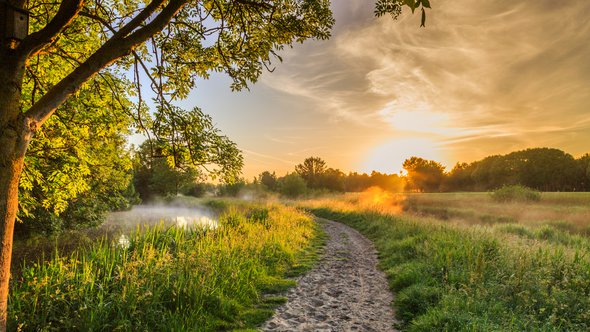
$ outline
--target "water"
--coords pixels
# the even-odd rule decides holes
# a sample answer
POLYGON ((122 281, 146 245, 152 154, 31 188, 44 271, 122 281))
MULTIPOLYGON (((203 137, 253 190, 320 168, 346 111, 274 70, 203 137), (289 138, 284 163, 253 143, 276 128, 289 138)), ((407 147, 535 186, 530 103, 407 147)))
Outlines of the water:
POLYGON ((197 226, 214 229, 218 227, 217 216, 210 210, 203 207, 179 207, 151 205, 140 205, 134 207, 128 211, 116 212, 110 213, 105 224, 106 227, 115 227, 125 229, 133 229, 138 225, 152 226, 164 222, 164 224, 173 225, 184 228, 197 226))

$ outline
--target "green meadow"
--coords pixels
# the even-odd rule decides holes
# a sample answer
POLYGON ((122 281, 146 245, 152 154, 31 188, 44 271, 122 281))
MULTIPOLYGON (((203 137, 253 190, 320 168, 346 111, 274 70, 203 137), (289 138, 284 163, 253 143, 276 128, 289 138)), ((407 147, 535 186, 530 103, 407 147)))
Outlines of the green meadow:
POLYGON ((585 331, 590 329, 590 239, 586 236, 590 222, 590 195, 586 193, 542 193, 538 202, 497 202, 487 193, 416 194, 397 195, 380 192, 349 194, 299 203, 318 216, 342 222, 357 229, 374 242, 379 252, 380 266, 387 274, 390 288, 395 294, 394 306, 403 331, 585 331))

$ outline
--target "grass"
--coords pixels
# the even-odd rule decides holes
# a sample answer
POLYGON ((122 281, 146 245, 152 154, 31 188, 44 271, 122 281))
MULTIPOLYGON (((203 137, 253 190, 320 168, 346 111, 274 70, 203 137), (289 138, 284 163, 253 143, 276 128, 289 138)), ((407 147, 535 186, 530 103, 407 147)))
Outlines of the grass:
POLYGON ((286 300, 280 293, 295 283, 287 277, 306 270, 313 264, 323 240, 320 229, 311 217, 292 208, 276 204, 256 204, 216 201, 211 203, 220 213, 220 227, 214 230, 201 228, 185 229, 162 225, 138 229, 128 237, 128 244, 121 245, 105 239, 62 256, 57 253, 48 261, 25 265, 19 277, 12 279, 9 303, 9 330, 67 331, 115 331, 119 330, 156 331, 196 331, 251 330, 271 316, 274 308, 286 300))
MULTIPOLYGON (((390 286, 395 295, 395 306, 398 318, 402 320, 400 328, 407 331, 590 331, 590 238, 572 231, 568 223, 533 223, 515 218, 513 222, 454 222, 454 215, 445 220, 413 214, 393 212, 399 209, 390 206, 364 205, 351 195, 325 201, 303 202, 313 213, 322 217, 343 222, 359 230, 374 242, 379 252, 380 266, 387 274, 390 286)), ((486 194, 453 194, 445 201, 444 195, 418 197, 417 199, 442 201, 441 208, 457 207, 462 197, 483 203, 483 210, 495 205, 486 194)), ((475 211, 480 207, 464 202, 459 211, 465 211, 469 205, 475 211)), ((576 196, 570 207, 586 201, 576 196)), ((570 202, 553 194, 552 199, 561 202, 570 202)), ((556 202, 544 203, 557 210, 556 202)), ((398 199, 388 201, 398 204, 398 199)), ((565 214, 572 210, 564 208, 565 214)), ((543 200, 532 207, 543 204, 543 200)))

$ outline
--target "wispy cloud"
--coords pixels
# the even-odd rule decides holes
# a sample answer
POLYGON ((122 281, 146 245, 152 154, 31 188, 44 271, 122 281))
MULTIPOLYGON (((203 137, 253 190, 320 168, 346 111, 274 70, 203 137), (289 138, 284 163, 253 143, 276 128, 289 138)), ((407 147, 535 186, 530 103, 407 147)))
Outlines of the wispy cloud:
POLYGON ((389 127, 396 135, 434 137, 442 147, 452 147, 464 153, 478 154, 483 147, 469 148, 484 143, 488 146, 485 155, 508 148, 558 144, 562 148, 580 149, 579 140, 590 141, 590 24, 590 2, 582 0, 516 2, 509 0, 483 0, 476 3, 467 0, 437 1, 429 13, 426 29, 418 29, 419 17, 407 15, 397 22, 386 19, 367 19, 367 15, 361 15, 355 25, 352 13, 368 9, 357 0, 350 4, 336 3, 336 11, 344 14, 346 24, 339 25, 331 41, 307 44, 292 50, 287 63, 274 75, 265 76, 265 83, 272 88, 306 99, 310 109, 332 116, 333 121, 355 122, 366 127, 389 127))

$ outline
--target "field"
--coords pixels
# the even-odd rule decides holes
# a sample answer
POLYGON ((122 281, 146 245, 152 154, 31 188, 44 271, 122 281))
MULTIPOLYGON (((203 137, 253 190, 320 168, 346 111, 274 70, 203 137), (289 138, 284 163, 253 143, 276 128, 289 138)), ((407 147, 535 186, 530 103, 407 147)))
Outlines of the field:
POLYGON ((534 228, 550 225, 560 230, 573 233, 590 234, 590 193, 543 193, 541 202, 525 203, 502 203, 491 201, 489 193, 445 193, 441 194, 408 194, 403 203, 404 211, 424 216, 428 216, 439 219, 471 225, 476 224, 486 225, 503 224, 518 224, 534 228))
POLYGON ((28 263, 12 281, 9 303, 9 330, 112 331, 120 330, 151 331, 192 331, 243 330, 252 329, 272 315, 272 309, 286 299, 276 293, 293 285, 293 281, 285 278, 305 271, 312 263, 322 239, 321 232, 310 216, 279 204, 255 204, 232 201, 215 200, 206 203, 220 214, 218 228, 181 228, 164 224, 138 229, 122 240, 105 239, 83 246, 65 255, 54 254, 52 258, 40 263, 28 263))
POLYGON ((590 328, 590 193, 542 193, 540 202, 495 202, 488 193, 394 194, 374 188, 362 193, 351 193, 310 200, 295 200, 287 204, 225 200, 195 201, 193 209, 205 208, 219 216, 214 228, 182 227, 162 223, 136 229, 123 238, 109 230, 104 238, 92 233, 70 237, 71 246, 55 248, 36 262, 24 253, 22 267, 14 269, 9 302, 9 329, 14 330, 96 330, 188 330, 192 331, 253 330, 273 314, 273 308, 287 300, 281 292, 295 284, 288 277, 307 271, 317 259, 324 235, 307 210, 317 216, 342 222, 358 230, 374 242, 379 253, 380 268, 386 272, 401 330, 408 331, 582 331, 590 328))
POLYGON ((543 193, 540 201, 532 203, 496 203, 485 193, 421 194, 394 195, 376 190, 360 194, 348 194, 298 203, 319 216, 343 222, 357 229, 374 241, 380 254, 381 268, 386 271, 391 289, 396 295, 395 304, 398 318, 402 319, 401 328, 410 331, 581 331, 590 329, 590 239, 586 237, 590 223, 590 195, 586 193, 543 193))

